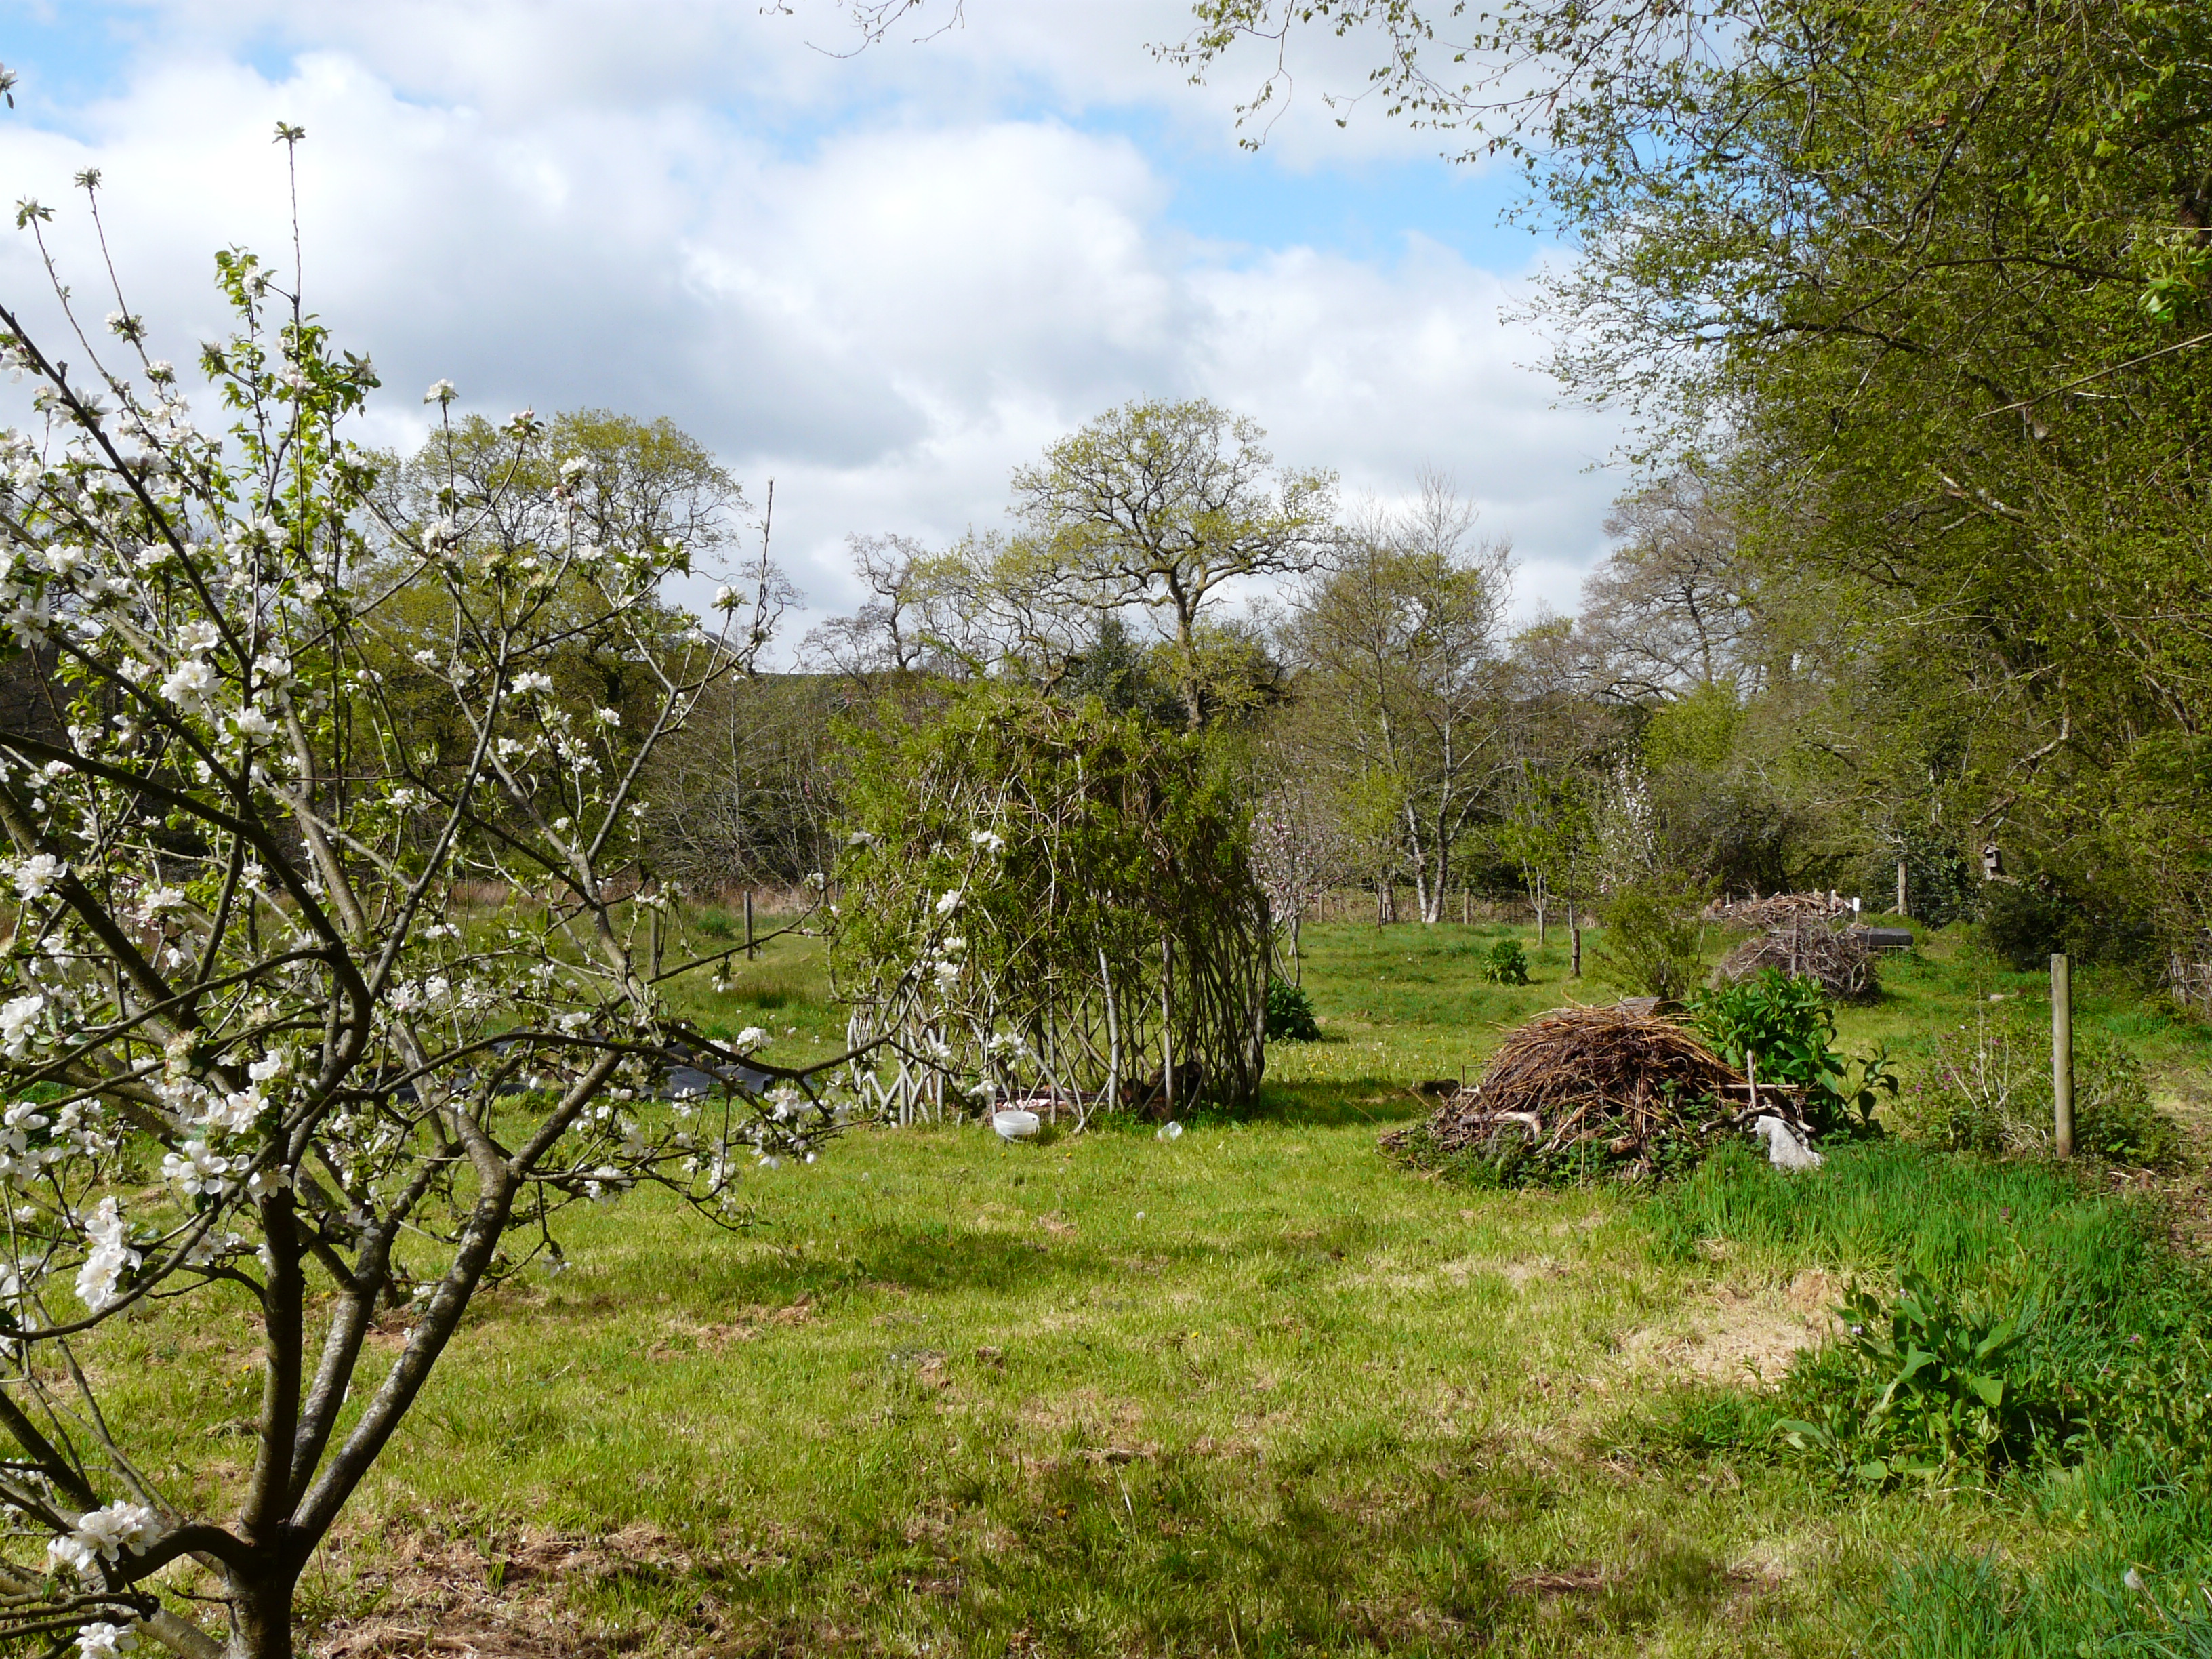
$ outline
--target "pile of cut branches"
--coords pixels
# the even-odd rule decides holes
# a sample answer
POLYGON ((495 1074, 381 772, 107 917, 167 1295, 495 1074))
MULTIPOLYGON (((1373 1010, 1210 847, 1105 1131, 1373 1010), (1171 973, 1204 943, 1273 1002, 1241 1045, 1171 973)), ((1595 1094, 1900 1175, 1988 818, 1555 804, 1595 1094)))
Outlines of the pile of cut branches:
MULTIPOLYGON (((1543 1014, 1509 1034, 1477 1084, 1445 1099, 1425 1123, 1384 1138, 1385 1149, 1420 1166, 1483 1166, 1505 1185, 1576 1180, 1594 1175, 1653 1176, 1687 1167, 1709 1147, 1712 1131, 1748 1118, 1745 1079, 1680 1022, 1637 1008, 1618 1006, 1561 1009, 1543 1014)), ((1785 1100, 1761 1091, 1760 1109, 1794 1116, 1785 1100)))
POLYGON ((1763 934, 1739 944, 1717 967, 1709 982, 1715 986, 1744 981, 1771 967, 1790 977, 1813 980, 1833 1000, 1850 1001, 1872 1000, 1880 992, 1875 953, 1863 933, 1835 927, 1820 921, 1798 919, 1774 925, 1763 934))
POLYGON ((1735 928, 1766 930, 1797 923, 1822 923, 1853 914, 1850 901, 1833 892, 1779 893, 1763 898, 1715 898, 1703 912, 1703 920, 1735 928))

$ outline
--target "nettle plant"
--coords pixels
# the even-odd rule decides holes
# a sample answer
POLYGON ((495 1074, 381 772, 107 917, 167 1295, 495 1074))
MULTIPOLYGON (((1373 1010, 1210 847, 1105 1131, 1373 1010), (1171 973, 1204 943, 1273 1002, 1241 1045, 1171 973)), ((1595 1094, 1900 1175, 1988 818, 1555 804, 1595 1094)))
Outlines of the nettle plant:
MULTIPOLYGON (((2 306, 5 364, 32 382, 34 422, 0 435, 0 669, 45 705, 0 728, 0 1060, 6 1220, 0 1241, 0 1497, 15 1540, 0 1547, 0 1636, 76 1643, 87 1659, 150 1638, 185 1655, 287 1656, 300 1572, 409 1410, 478 1289, 537 1257, 560 1262, 550 1224, 562 1207, 658 1182, 732 1221, 743 1169, 808 1151, 840 1118, 805 1072, 749 1060, 753 1095, 722 1083, 687 1101, 654 1098, 674 1042, 700 1075, 733 1077, 761 1034, 720 1047, 669 1018, 655 985, 695 963, 661 967, 669 897, 640 881, 638 781, 654 748, 717 677, 747 671, 772 626, 775 585, 766 556, 709 633, 655 597, 691 556, 666 536, 592 545, 572 511, 590 463, 551 457, 528 414, 512 422, 509 482, 438 494, 439 517, 407 520, 379 506, 375 459, 341 436, 376 382, 249 253, 217 261, 238 330, 202 357, 229 417, 221 434, 196 428, 171 367, 146 355, 144 326, 117 293, 108 367, 55 281, 67 364, 2 306), (260 1400, 250 1474, 152 1467, 131 1453, 133 1424, 100 1407, 100 1356, 111 1327, 196 1297, 259 1345, 260 1400), (591 662, 619 663, 631 690, 621 713, 574 692, 591 662), (407 1328, 396 1359, 368 1358, 363 1340, 380 1316, 407 1328), (434 686, 438 721, 393 695, 401 670, 434 686), (232 1519, 196 1513, 172 1492, 223 1492, 232 1519)), ((25 203, 17 222, 40 237, 48 210, 25 203)))

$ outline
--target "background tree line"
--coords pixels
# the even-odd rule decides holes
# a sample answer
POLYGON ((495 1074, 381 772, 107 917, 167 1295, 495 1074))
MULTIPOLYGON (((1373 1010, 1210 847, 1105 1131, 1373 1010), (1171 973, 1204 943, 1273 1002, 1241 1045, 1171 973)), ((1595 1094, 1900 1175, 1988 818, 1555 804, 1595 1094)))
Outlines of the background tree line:
POLYGON ((1326 27, 1368 42, 1395 112, 1525 167, 1528 210, 1576 246, 1538 303, 1570 392, 1636 414, 1638 477, 1611 521, 1615 544, 1572 617, 1506 625, 1510 560, 1438 479, 1396 512, 1342 503, 1326 471, 1278 467, 1250 422, 1205 404, 1136 404, 1095 420, 1013 476, 1006 526, 936 548, 885 535, 854 541, 867 603, 807 636, 797 674, 738 682, 659 793, 666 866, 695 879, 792 879, 825 863, 841 766, 831 717, 921 719, 964 680, 1009 678, 1211 734, 1243 770, 1266 839, 1295 852, 1283 891, 1358 883, 1436 920, 1453 890, 1526 891, 1570 905, 1629 884, 1745 890, 1816 884, 1886 896, 1902 861, 1915 912, 1933 921, 1976 913, 2023 959, 2060 944, 2184 977, 2212 957, 2212 516, 2206 506, 2212 291, 2212 13, 2181 0, 1705 0, 1590 9, 1561 0, 1434 9, 1401 0, 1202 0, 1182 58, 1203 75, 1242 37, 1326 27))

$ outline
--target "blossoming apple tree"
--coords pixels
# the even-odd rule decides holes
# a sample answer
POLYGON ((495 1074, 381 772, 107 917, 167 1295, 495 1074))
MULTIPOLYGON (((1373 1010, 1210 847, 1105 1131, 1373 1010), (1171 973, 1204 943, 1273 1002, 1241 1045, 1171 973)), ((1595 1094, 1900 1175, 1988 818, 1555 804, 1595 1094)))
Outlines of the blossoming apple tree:
MULTIPOLYGON (((810 1071, 785 1070, 673 1021, 659 997, 665 902, 638 882, 639 781, 653 750, 716 678, 746 670, 768 636, 775 576, 766 560, 721 597, 718 630, 679 619, 655 594, 691 554, 666 536, 595 544, 574 511, 589 463, 546 467, 539 422, 516 416, 513 445, 540 494, 446 492, 427 520, 380 509, 374 459, 343 435, 377 381, 252 254, 217 260, 237 331, 202 354, 227 429, 204 431, 118 289, 102 336, 56 279, 35 331, 24 304, 0 305, 0 354, 31 391, 31 419, 0 439, 0 670, 36 687, 47 714, 0 727, 0 1182, 1 1504, 16 1542, 0 1549, 0 1633, 98 1656, 149 1640, 191 1656, 289 1655, 295 1581, 411 1407, 478 1288, 556 1246, 551 1226, 563 1206, 657 1182, 726 1216, 745 1166, 806 1152, 838 1119, 810 1071), (100 1408, 99 1356, 112 1324, 196 1298, 258 1328, 259 1403, 250 1471, 230 1480, 228 1516, 198 1512, 133 1449, 132 1424, 100 1408), (556 689, 556 668, 581 653, 620 659, 653 693, 620 714, 556 689), (435 679, 445 716, 432 732, 394 707, 381 665, 404 660, 435 679), (771 1080, 765 1095, 726 1086, 684 1102, 653 1097, 672 1042, 699 1074, 771 1080), (373 1358, 365 1340, 380 1317, 407 1328, 396 1358, 373 1358)), ((48 209, 24 202, 16 218, 46 254, 48 209)), ((441 381, 426 399, 442 423, 454 393, 441 381)))

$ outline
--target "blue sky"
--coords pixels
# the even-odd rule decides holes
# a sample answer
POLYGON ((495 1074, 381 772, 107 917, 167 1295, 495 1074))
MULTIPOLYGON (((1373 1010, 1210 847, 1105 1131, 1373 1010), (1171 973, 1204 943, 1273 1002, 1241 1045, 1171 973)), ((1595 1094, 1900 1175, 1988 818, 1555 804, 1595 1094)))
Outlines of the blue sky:
MULTIPOLYGON (((9 191, 64 199, 75 168, 99 165, 136 307, 185 334, 210 326, 205 261, 216 246, 283 240, 281 171, 267 137, 277 117, 302 123, 303 213, 318 308, 374 351, 392 392, 374 416, 388 442, 419 429, 415 386, 447 374, 483 403, 597 404, 678 418, 753 483, 775 476, 783 553, 818 612, 851 602, 840 545, 847 532, 893 530, 942 539, 1000 512, 1007 471, 1079 422, 1127 397, 1204 395, 1259 417, 1285 460, 1337 466, 1350 495, 1404 495, 1424 465, 1448 471, 1522 552, 1522 605, 1571 606, 1580 572, 1601 552, 1615 423, 1555 404, 1540 340, 1511 317, 1535 262, 1564 256, 1522 228, 1499 222, 1514 180, 1438 160, 1437 141, 1361 112, 1340 131, 1317 92, 1358 82, 1359 43, 1327 44, 1258 154, 1239 148, 1232 107, 1258 70, 1236 63, 1201 88, 1146 51, 1183 26, 1181 0, 968 0, 962 25, 922 43, 898 36, 848 60, 813 49, 841 39, 831 0, 800 0, 795 16, 766 17, 748 0, 0 0, 0 57, 22 77, 0 147, 9 191)), ((17 246, 0 263, 11 288, 33 276, 17 246)))

